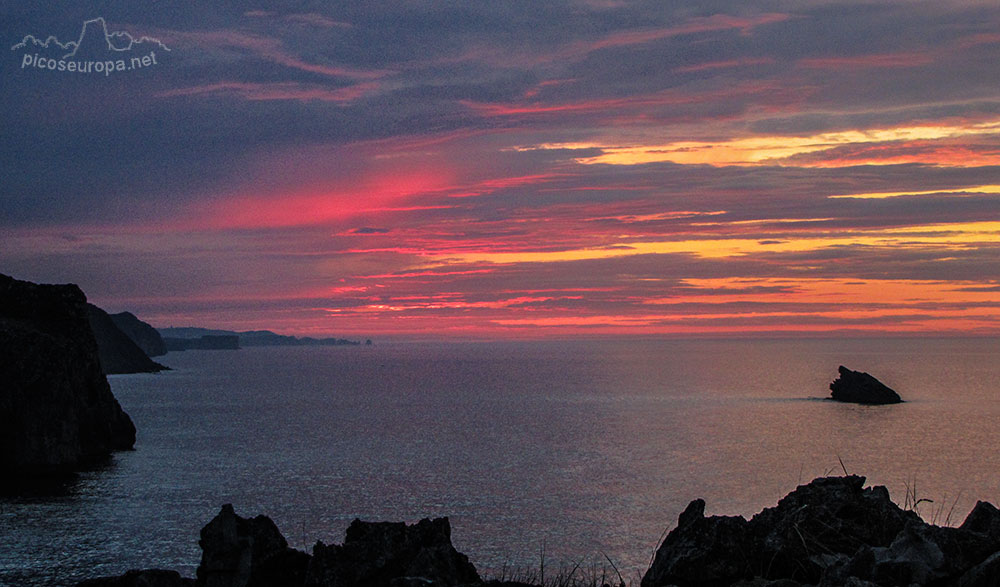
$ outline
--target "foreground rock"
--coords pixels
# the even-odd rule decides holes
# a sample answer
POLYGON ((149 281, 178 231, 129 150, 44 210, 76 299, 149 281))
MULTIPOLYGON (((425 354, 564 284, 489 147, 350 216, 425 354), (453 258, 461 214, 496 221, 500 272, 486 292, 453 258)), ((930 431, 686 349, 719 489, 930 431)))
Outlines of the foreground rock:
POLYGON ((112 394, 100 364, 96 341, 88 322, 85 296, 76 285, 40 285, 0 275, 0 430, 0 478, 10 481, 27 476, 70 471, 106 457, 111 451, 131 448, 135 441, 135 427, 112 394))
POLYGON ((262 515, 249 520, 236 515, 232 505, 223 505, 221 512, 202 529, 199 543, 203 552, 201 563, 197 570, 197 585, 207 587, 243 587, 249 585, 302 585, 310 558, 307 554, 291 549, 272 520, 262 515))
POLYGON ((129 336, 118 327, 110 315, 100 308, 92 304, 87 304, 88 319, 97 343, 102 368, 106 374, 151 373, 167 369, 167 367, 153 361, 147 355, 129 336))
POLYGON ((192 584, 201 587, 365 587, 397 586, 446 587, 482 583, 476 570, 465 555, 457 552, 451 543, 449 519, 422 520, 416 524, 353 522, 347 530, 343 545, 329 545, 319 542, 314 546, 312 555, 290 548, 273 521, 262 515, 249 519, 239 517, 228 503, 201 531, 202 558, 194 581, 164 570, 130 571, 121 577, 107 577, 79 583, 80 587, 187 587, 192 584))
POLYGON ((893 404, 902 402, 901 397, 893 390, 882 383, 877 379, 867 373, 850 370, 843 366, 838 367, 839 377, 830 384, 831 394, 831 399, 843 402, 866 404, 893 404))
POLYGON ((449 586, 480 583, 479 575, 466 556, 456 551, 451 543, 449 522, 446 517, 433 520, 425 519, 410 527, 402 523, 368 523, 355 520, 346 531, 344 545, 325 546, 321 541, 315 545, 305 584, 308 587, 374 587, 388 585, 422 585, 449 586))
MULTIPOLYGON (((959 528, 932 526, 892 502, 885 487, 865 488, 863 476, 817 478, 751 518, 704 515, 705 501, 695 499, 680 516, 677 527, 666 536, 641 582, 642 587, 843 587, 944 586, 953 587, 995 587, 1000 584, 1000 509, 980 501, 959 528)), ((231 505, 225 505, 217 516, 202 529, 200 544, 204 553, 194 581, 170 571, 131 571, 122 576, 83 581, 80 587, 352 587, 536 587, 525 583, 482 581, 473 565, 452 546, 448 519, 422 520, 418 524, 352 522, 341 545, 315 544, 312 555, 290 548, 272 520, 262 515, 248 520, 237 515, 231 505)), ((555 580, 549 584, 578 585, 582 583, 555 580)))
POLYGON ((864 488, 864 477, 850 476, 818 479, 793 491, 772 508, 767 508, 748 521, 741 517, 704 516, 704 501, 696 500, 680 515, 677 527, 666 536, 642 582, 642 587, 691 587, 748 586, 793 587, 800 585, 838 586, 951 585, 1000 585, 1000 511, 989 504, 980 502, 959 529, 927 525, 914 512, 902 510, 891 501, 885 487, 864 488))

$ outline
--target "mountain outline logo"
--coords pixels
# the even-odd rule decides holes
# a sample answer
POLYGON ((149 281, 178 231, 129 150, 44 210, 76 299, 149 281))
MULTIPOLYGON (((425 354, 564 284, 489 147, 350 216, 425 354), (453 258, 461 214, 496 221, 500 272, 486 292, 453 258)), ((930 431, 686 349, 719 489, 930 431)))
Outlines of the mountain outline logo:
POLYGON ((125 31, 109 32, 106 21, 103 17, 98 17, 84 21, 77 41, 70 41, 63 43, 54 35, 48 36, 43 43, 36 36, 29 34, 11 48, 12 51, 28 48, 29 41, 35 48, 49 49, 52 42, 61 49, 70 51, 60 58, 63 59, 74 57, 86 38, 88 30, 94 25, 101 27, 98 34, 102 35, 109 51, 120 52, 131 51, 137 45, 148 43, 153 43, 161 49, 169 52, 171 50, 157 38, 146 36, 136 39, 129 33, 125 31), (117 46, 122 43, 125 46, 117 46))
POLYGON ((83 22, 77 41, 62 42, 54 35, 50 35, 43 41, 29 33, 18 43, 11 47, 11 51, 23 50, 21 69, 27 68, 82 73, 102 73, 106 76, 114 72, 128 71, 158 65, 156 51, 170 52, 170 48, 157 38, 146 36, 137 38, 126 31, 109 31, 104 17, 96 17, 83 22))

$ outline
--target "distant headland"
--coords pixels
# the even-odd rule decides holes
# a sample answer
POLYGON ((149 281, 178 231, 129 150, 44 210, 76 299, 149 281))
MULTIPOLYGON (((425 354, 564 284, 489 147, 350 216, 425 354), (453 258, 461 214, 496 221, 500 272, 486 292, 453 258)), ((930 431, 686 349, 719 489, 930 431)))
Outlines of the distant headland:
MULTIPOLYGON (((175 351, 195 349, 235 350, 244 347, 269 346, 359 346, 362 342, 341 338, 318 338, 283 335, 267 330, 236 331, 195 327, 168 327, 157 329, 164 341, 168 350, 175 351)), ((365 342, 366 346, 372 344, 370 339, 365 342)))

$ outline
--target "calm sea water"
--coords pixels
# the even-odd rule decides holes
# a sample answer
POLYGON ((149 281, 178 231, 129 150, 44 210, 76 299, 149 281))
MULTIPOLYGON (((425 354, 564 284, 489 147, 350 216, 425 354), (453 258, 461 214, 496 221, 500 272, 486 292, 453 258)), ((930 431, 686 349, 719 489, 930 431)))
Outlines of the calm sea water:
POLYGON ((270 515, 294 547, 309 548, 315 541, 340 542, 351 519, 415 521, 423 517, 450 516, 454 543, 486 574, 506 566, 537 567, 544 548, 547 568, 612 559, 629 579, 644 570, 660 537, 692 498, 705 497, 709 513, 750 515, 774 503, 799 483, 846 468, 888 488, 899 503, 915 487, 925 519, 959 523, 978 498, 1000 502, 1000 344, 994 340, 880 340, 628 341, 390 344, 361 347, 252 348, 236 351, 189 351, 160 358, 173 372, 110 377, 113 390, 140 430, 135 451, 117 454, 109 465, 86 473, 50 496, 0 497, 0 585, 66 585, 83 578, 148 567, 171 568, 193 577, 199 558, 198 531, 229 501, 242 516, 270 515), (822 401, 840 363, 875 375, 909 400, 898 406, 866 407, 822 401))

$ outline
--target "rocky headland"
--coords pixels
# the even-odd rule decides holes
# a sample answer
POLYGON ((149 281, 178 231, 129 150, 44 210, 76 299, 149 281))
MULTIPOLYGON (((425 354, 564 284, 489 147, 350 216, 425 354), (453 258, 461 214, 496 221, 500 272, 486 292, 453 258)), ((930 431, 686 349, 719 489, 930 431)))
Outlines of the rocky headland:
POLYGON ((164 355, 168 352, 166 346, 160 334, 154 327, 140 319, 130 312, 126 311, 109 315, 114 324, 125 334, 150 358, 164 355))
POLYGON ((76 285, 40 285, 0 275, 0 434, 0 478, 10 481, 29 476, 70 471, 104 458, 112 451, 132 448, 135 441, 135 427, 113 395, 101 366, 97 343, 89 323, 86 297, 76 285))
POLYGON ((235 337, 238 347, 277 346, 356 346, 362 344, 358 341, 340 338, 319 338, 282 335, 266 330, 235 331, 194 327, 168 327, 157 329, 167 342, 169 350, 185 350, 185 348, 199 348, 196 343, 187 342, 207 337, 235 337))
MULTIPOLYGON (((865 487, 864 476, 824 477, 802 486, 748 520, 739 516, 704 516, 705 502, 697 498, 680 514, 677 525, 662 541, 640 587, 842 587, 945 586, 984 587, 1000 585, 1000 510, 988 503, 979 501, 960 527, 943 527, 925 523, 918 515, 893 503, 885 486, 865 487)), ((353 521, 340 545, 317 542, 311 554, 292 549, 273 522, 263 515, 248 520, 237 515, 229 504, 201 530, 202 559, 195 578, 185 578, 173 571, 147 570, 85 581, 78 587, 449 587, 462 586, 529 587, 524 583, 484 581, 468 558, 453 548, 449 519, 422 520, 416 524, 353 521)), ((600 587, 600 582, 562 578, 551 584, 600 587)))
POLYGON ((89 322, 97 343, 101 365, 105 374, 153 373, 168 369, 168 368, 152 360, 128 333, 119 328, 116 320, 102 309, 88 302, 87 307, 87 314, 89 322))
POLYGON ((183 338, 163 337, 166 347, 170 351, 201 350, 240 350, 240 340, 238 336, 234 335, 226 335, 203 335, 196 338, 183 338))
POLYGON ((901 397, 893 390, 868 373, 851 370, 843 366, 838 366, 839 377, 830 384, 831 399, 843 402, 876 405, 902 403, 901 397))

